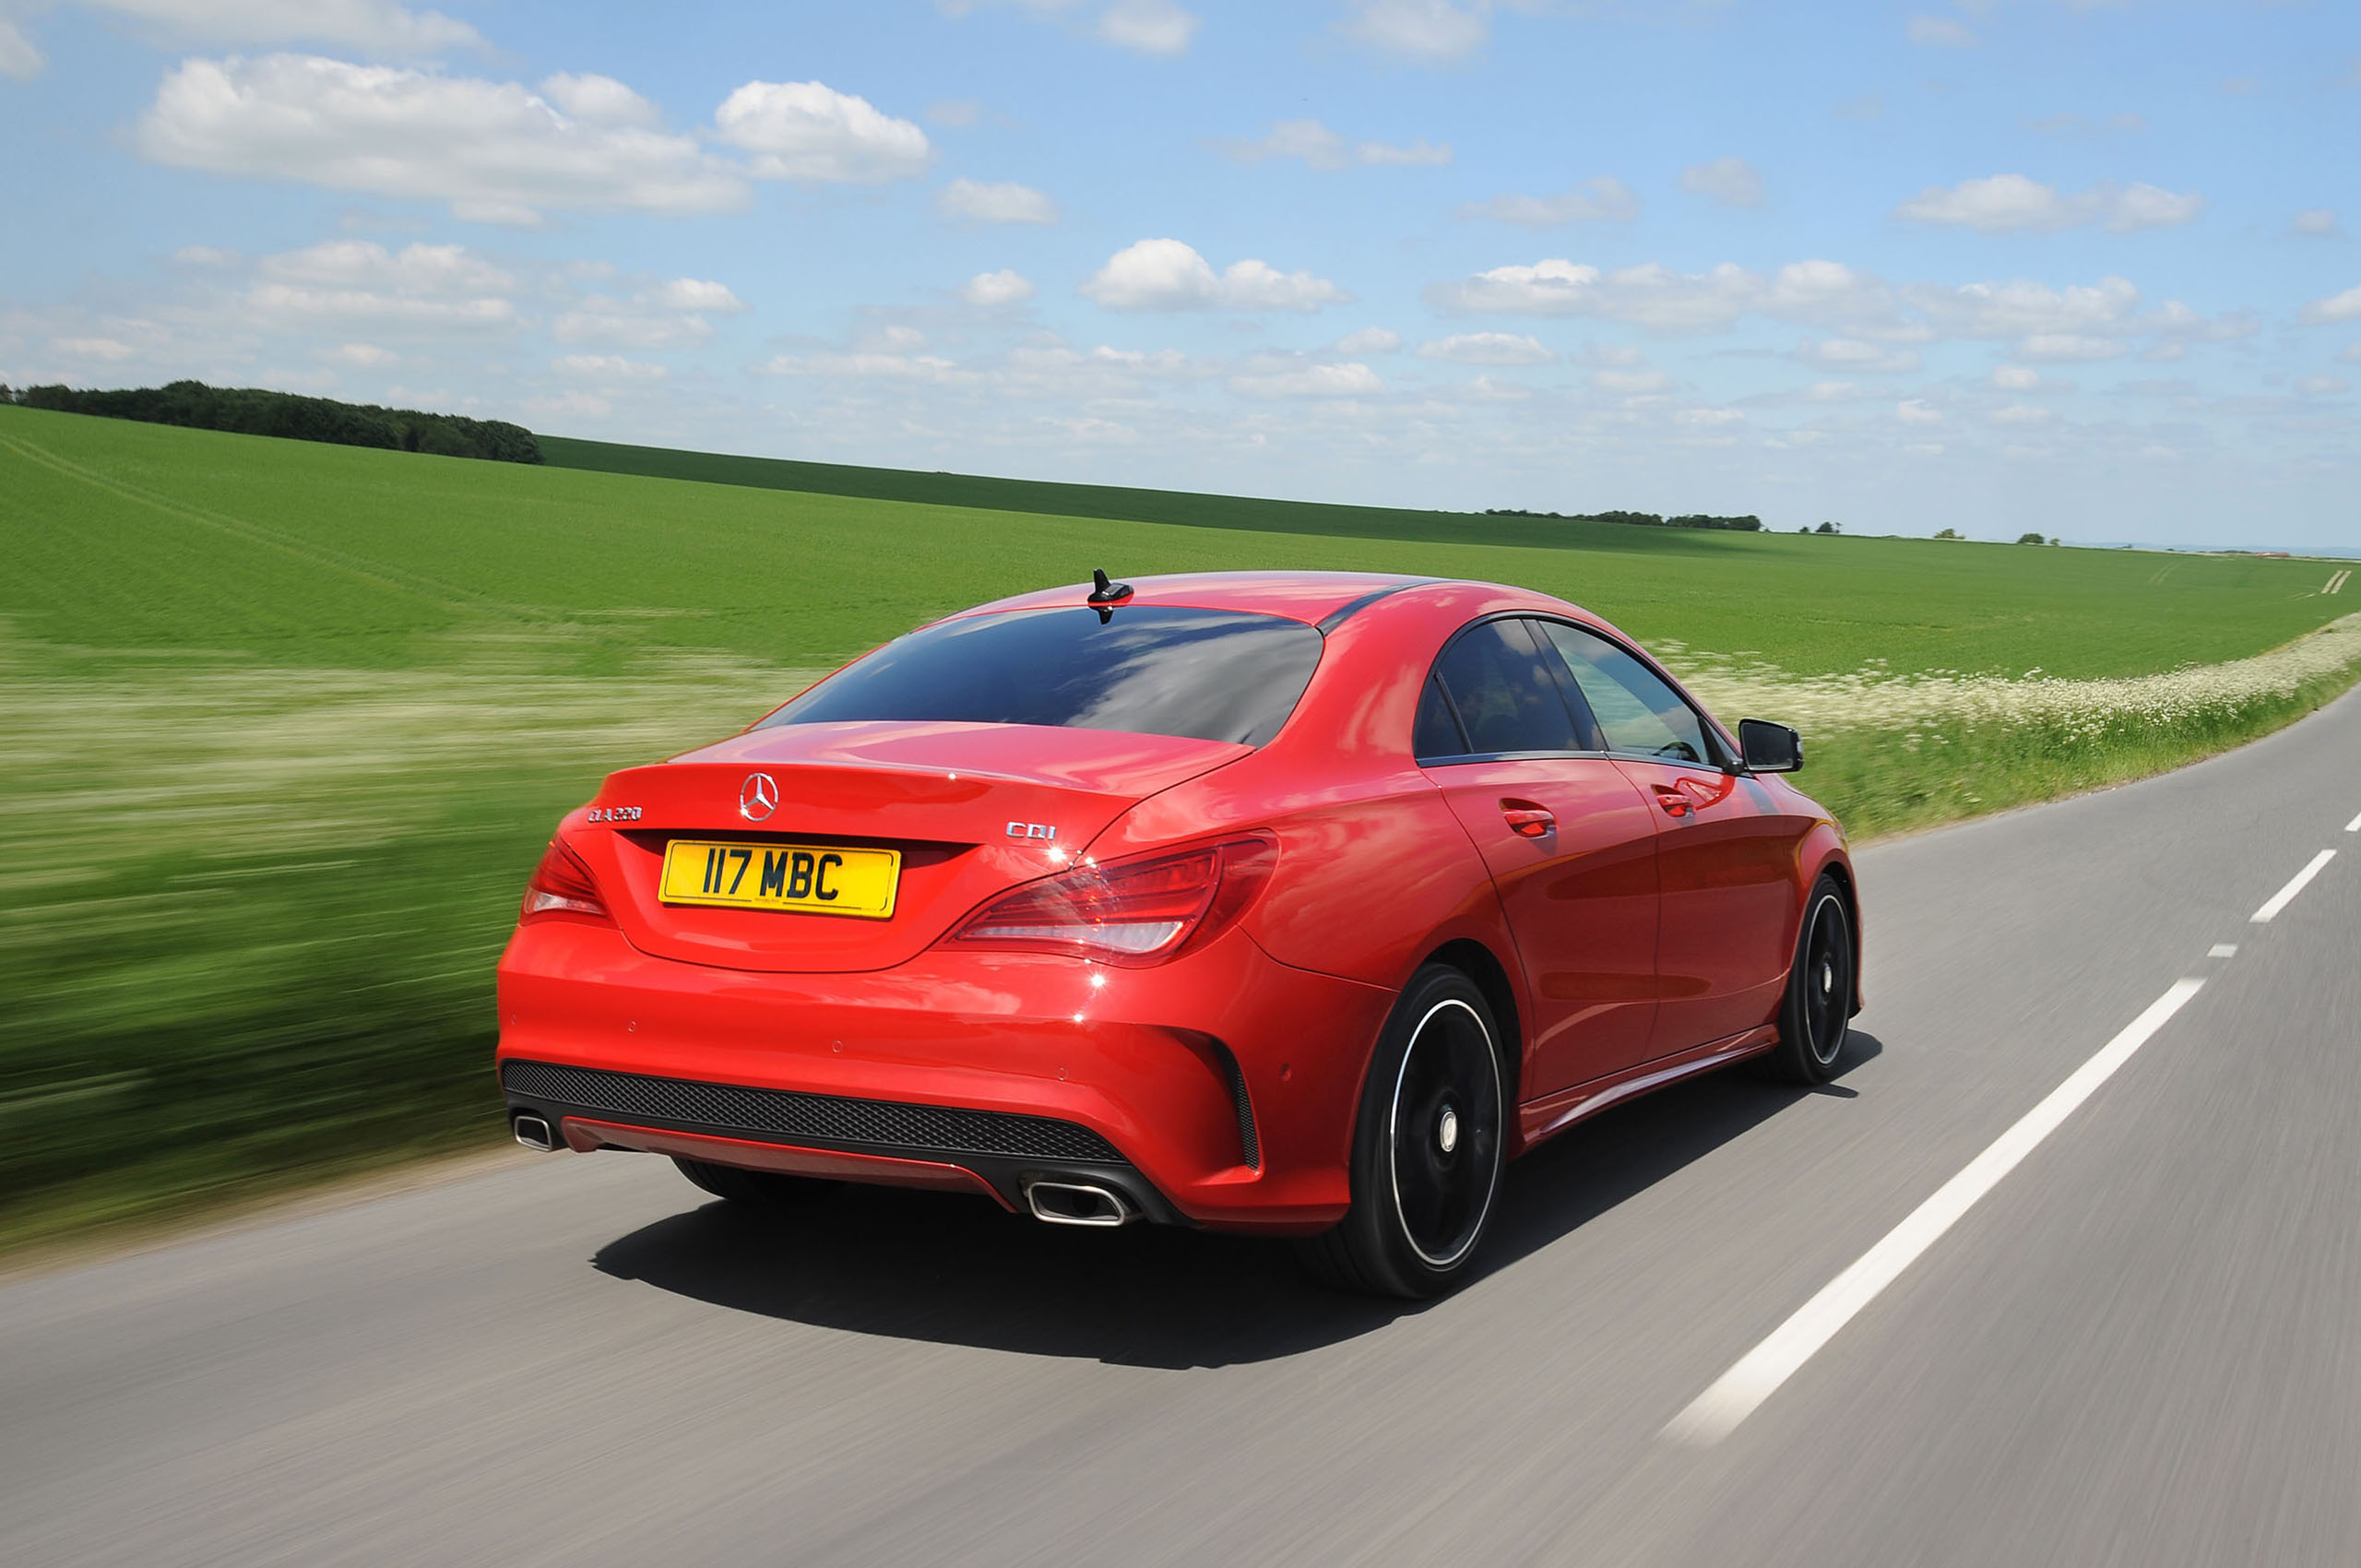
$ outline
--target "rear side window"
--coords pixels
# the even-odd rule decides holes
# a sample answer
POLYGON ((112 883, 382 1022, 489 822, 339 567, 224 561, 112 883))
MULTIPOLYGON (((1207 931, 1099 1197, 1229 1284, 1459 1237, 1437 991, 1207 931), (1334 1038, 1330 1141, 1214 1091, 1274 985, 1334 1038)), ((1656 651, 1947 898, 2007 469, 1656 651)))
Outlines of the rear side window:
POLYGON ((1625 649, 1585 630, 1548 621, 1541 628, 1562 657, 1611 751, 1679 762, 1710 764, 1719 761, 1696 712, 1663 680, 1625 649))
POLYGON ((1480 624, 1459 636, 1442 654, 1436 671, 1465 731, 1466 753, 1561 752, 1585 749, 1549 666, 1550 660, 1522 620, 1500 620, 1480 624))
POLYGON ((762 727, 827 721, 885 720, 1004 723, 1128 731, 1260 745, 1275 734, 1301 696, 1321 657, 1323 636, 1311 625, 1275 616, 1198 609, 1145 607, 1119 609, 1104 623, 1096 609, 1061 608, 991 613, 947 622, 907 635, 841 671, 765 720, 762 727))

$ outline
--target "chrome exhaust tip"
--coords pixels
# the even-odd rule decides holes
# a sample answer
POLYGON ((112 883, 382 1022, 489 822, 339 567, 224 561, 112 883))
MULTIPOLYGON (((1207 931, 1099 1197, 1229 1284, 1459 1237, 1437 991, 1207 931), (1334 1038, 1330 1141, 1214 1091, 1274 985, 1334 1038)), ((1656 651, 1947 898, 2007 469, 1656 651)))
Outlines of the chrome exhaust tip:
POLYGON ((1039 1220, 1051 1224, 1103 1228, 1118 1228, 1140 1218, 1139 1212, 1120 1192, 1101 1185, 1042 1181, 1027 1183, 1026 1193, 1032 1214, 1039 1220))
POLYGON ((521 1146, 541 1152, 553 1152, 560 1146, 547 1121, 539 1115, 524 1111, 512 1117, 512 1128, 516 1142, 521 1146))

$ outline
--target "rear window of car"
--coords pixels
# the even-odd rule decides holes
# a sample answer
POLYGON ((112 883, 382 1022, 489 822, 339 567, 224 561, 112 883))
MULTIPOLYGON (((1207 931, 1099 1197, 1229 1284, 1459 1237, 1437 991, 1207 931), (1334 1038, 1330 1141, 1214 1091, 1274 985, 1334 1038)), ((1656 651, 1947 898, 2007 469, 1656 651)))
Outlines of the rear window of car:
POLYGON ((813 722, 877 720, 1004 723, 1116 731, 1261 745, 1276 733, 1302 695, 1320 658, 1323 638, 1313 626, 1271 615, 1200 609, 1118 607, 1105 622, 1096 609, 1059 608, 983 614, 935 624, 897 639, 841 671, 762 722, 762 727, 813 722))

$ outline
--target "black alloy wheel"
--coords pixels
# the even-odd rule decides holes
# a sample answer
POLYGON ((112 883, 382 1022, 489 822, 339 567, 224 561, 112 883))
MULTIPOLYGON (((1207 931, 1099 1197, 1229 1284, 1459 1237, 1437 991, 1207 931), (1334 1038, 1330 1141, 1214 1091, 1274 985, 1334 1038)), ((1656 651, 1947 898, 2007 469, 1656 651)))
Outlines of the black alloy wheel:
POLYGON ((1463 1278, 1484 1234, 1497 1197, 1503 1162, 1507 1111, 1497 1027, 1482 993, 1461 970, 1431 964, 1413 978, 1381 1037, 1362 1098, 1352 1156, 1352 1209, 1334 1229, 1303 1244, 1305 1261, 1324 1282, 1358 1292, 1419 1298, 1439 1294, 1463 1278))
POLYGON ((687 1179, 709 1194, 752 1209, 779 1209, 801 1206, 839 1191, 844 1183, 835 1181, 752 1170, 676 1157, 673 1162, 687 1179))
POLYGON ((1856 953, 1849 911, 1841 887, 1832 876, 1822 875, 1814 885, 1799 934, 1797 956, 1779 1018, 1780 1042, 1762 1061, 1774 1077, 1794 1083, 1815 1086, 1833 1077, 1848 1036, 1854 997, 1856 953))

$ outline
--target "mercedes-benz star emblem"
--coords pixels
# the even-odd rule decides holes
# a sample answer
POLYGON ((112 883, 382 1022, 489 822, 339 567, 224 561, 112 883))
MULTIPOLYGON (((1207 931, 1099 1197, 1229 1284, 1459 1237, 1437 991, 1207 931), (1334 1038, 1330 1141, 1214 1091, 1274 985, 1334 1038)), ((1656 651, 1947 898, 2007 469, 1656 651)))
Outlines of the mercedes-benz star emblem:
POLYGON ((769 818, 778 802, 779 791, 775 780, 765 773, 757 772, 748 776, 742 784, 739 799, 739 809, 742 815, 749 821, 759 822, 769 818))

